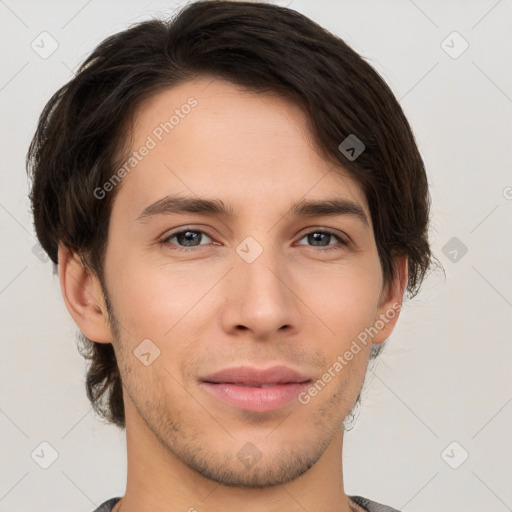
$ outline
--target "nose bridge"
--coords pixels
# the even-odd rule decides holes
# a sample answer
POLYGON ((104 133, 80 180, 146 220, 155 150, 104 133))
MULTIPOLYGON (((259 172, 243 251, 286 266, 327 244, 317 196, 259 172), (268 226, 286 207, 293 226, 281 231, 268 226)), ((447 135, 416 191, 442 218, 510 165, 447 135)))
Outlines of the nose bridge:
POLYGON ((283 285, 282 279, 278 274, 284 270, 282 255, 278 254, 278 249, 268 243, 264 247, 251 237, 249 237, 237 247, 238 260, 235 266, 235 271, 241 274, 241 278, 245 280, 246 285, 251 287, 253 292, 259 293, 262 292, 269 295, 277 293, 281 295, 280 289, 283 285))

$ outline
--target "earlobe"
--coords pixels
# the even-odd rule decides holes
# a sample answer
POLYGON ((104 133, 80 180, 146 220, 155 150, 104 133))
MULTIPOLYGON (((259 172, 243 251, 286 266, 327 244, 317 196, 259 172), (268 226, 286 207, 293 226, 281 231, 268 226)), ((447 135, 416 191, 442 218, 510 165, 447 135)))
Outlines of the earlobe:
POLYGON ((112 336, 108 321, 108 317, 100 284, 98 278, 87 271, 78 255, 73 252, 61 242, 58 251, 58 260, 59 280, 64 301, 69 312, 84 336, 93 341, 103 343, 112 343, 112 336))
POLYGON ((388 339, 392 332, 398 319, 403 303, 403 299, 408 280, 408 258, 406 254, 395 256, 394 261, 394 267, 395 273, 393 281, 384 289, 380 302, 375 320, 375 327, 378 331, 372 339, 373 344, 381 343, 388 339))

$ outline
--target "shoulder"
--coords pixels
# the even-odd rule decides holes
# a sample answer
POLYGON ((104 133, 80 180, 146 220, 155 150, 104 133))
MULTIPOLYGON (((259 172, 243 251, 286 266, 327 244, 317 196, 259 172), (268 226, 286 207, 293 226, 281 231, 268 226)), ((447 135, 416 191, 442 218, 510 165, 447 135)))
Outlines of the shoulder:
POLYGON ((355 496, 349 495, 348 497, 356 504, 358 505, 368 512, 401 512, 396 509, 386 505, 381 504, 363 497, 359 496, 355 496))
POLYGON ((93 511, 95 512, 111 512, 115 504, 122 498, 119 497, 115 497, 117 498, 112 498, 108 500, 101 504, 98 508, 93 511))

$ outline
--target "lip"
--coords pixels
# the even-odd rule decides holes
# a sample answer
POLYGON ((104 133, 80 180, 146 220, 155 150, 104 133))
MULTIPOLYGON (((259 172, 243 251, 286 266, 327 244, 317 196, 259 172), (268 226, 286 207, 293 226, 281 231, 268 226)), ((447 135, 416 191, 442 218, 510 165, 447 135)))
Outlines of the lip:
POLYGON ((200 386, 212 396, 230 405, 243 410, 261 412, 277 410, 296 398, 311 382, 311 378, 308 376, 288 367, 280 365, 264 369, 259 369, 247 366, 234 367, 225 369, 200 379, 200 386))

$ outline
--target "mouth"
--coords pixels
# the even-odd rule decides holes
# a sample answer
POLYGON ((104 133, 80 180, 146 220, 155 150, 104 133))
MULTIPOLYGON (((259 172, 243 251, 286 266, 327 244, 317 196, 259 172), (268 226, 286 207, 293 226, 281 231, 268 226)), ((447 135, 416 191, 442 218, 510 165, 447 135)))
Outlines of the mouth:
POLYGON ((201 388, 212 397, 226 404, 242 410, 257 412, 275 411, 282 408, 296 398, 312 381, 310 377, 290 368, 283 366, 277 366, 262 370, 245 366, 226 369, 201 379, 200 384, 201 388))
POLYGON ((252 384, 246 383, 216 382, 212 382, 204 381, 208 384, 222 384, 231 385, 239 387, 252 388, 266 388, 275 387, 280 385, 291 384, 296 384, 294 383, 284 383, 262 384, 252 384))

